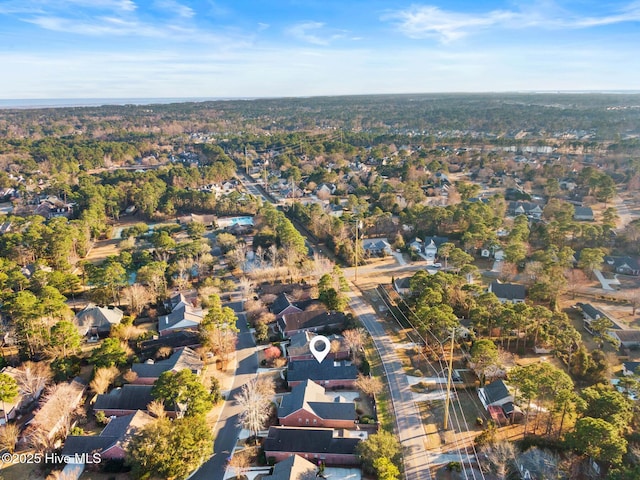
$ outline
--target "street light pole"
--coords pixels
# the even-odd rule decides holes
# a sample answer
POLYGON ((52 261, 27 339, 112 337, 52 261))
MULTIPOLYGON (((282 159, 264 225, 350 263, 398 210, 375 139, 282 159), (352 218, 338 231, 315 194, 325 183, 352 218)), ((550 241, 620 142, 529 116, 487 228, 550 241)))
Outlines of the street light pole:
POLYGON ((450 394, 452 378, 452 371, 453 357, 455 334, 455 327, 453 327, 451 335, 451 344, 449 361, 448 368, 448 375, 446 395, 445 403, 444 422, 444 428, 445 432, 448 428, 449 416, 450 394))

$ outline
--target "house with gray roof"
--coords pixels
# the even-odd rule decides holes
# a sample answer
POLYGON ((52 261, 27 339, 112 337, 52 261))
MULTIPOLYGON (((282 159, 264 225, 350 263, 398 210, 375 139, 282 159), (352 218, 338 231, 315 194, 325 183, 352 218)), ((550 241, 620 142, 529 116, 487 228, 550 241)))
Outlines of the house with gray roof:
POLYGON ((317 332, 328 329, 334 329, 342 327, 346 318, 344 314, 340 312, 329 312, 323 308, 285 314, 277 320, 277 327, 281 334, 286 338, 294 334, 309 331, 317 332))
POLYGON ((514 398, 503 379, 498 379, 483 387, 478 389, 478 396, 484 406, 494 420, 508 419, 515 420, 522 416, 522 412, 514 403, 514 398))
POLYGON ((289 361, 287 369, 287 380, 289 387, 293 387, 309 379, 327 388, 353 388, 357 377, 357 368, 349 362, 345 361, 335 361, 325 358, 322 362, 318 363, 315 359, 311 360, 301 360, 289 361))
POLYGON ((296 301, 286 292, 281 292, 272 303, 270 307, 271 312, 276 316, 276 319, 280 319, 283 315, 302 312, 314 304, 320 304, 317 300, 308 299, 296 301))
POLYGON ((99 454, 101 461, 108 460, 125 460, 127 445, 131 438, 137 434, 144 426, 156 420, 144 411, 139 410, 131 414, 111 419, 99 435, 95 435, 89 436, 85 435, 79 436, 72 435, 68 436, 64 444, 61 454, 67 456, 76 456, 82 459, 91 458, 91 454, 99 454))
POLYGON ((266 438, 263 443, 263 448, 267 459, 272 458, 277 462, 283 461, 294 455, 299 455, 310 461, 323 463, 328 466, 345 466, 360 465, 360 460, 356 448, 360 441, 360 438, 343 437, 339 436, 340 431, 327 428, 270 427, 266 438))
POLYGON ((626 361, 628 362, 623 362, 623 369, 622 371, 624 376, 638 375, 640 371, 640 362, 636 361, 626 361))
MULTIPOLYGON (((109 393, 97 395, 93 408, 96 413, 102 411, 106 417, 119 417, 132 414, 139 410, 146 412, 148 406, 154 399, 151 392, 153 387, 152 385, 142 385, 126 384, 124 386, 112 389, 109 393)), ((170 405, 166 405, 165 410, 169 417, 175 417, 175 412, 170 405)))
POLYGON ((488 288, 488 292, 493 292, 502 303, 510 302, 511 303, 520 303, 525 301, 526 295, 525 285, 506 283, 502 283, 495 279, 488 288))
POLYGON ((628 256, 605 256, 604 258, 605 264, 612 268, 615 272, 623 275, 640 276, 640 263, 637 258, 632 257, 628 256))
POLYGON ((354 428, 357 417, 354 403, 346 401, 342 396, 331 396, 326 393, 325 388, 311 380, 307 379, 293 387, 291 392, 283 396, 278 412, 279 423, 283 426, 302 427, 354 428))
POLYGON ((136 375, 136 379, 131 383, 145 385, 152 385, 159 378, 162 373, 169 371, 174 372, 178 372, 184 369, 188 369, 195 374, 200 375, 204 365, 199 355, 193 350, 187 347, 175 352, 167 359, 155 362, 152 360, 142 363, 134 363, 131 369, 136 375))
POLYGON ((386 238, 373 238, 371 239, 364 239, 362 242, 362 248, 365 254, 369 256, 390 255, 392 252, 391 246, 388 242, 386 238))
POLYGON ((93 304, 89 304, 82 310, 75 315, 73 322, 77 327, 81 335, 98 336, 108 336, 112 326, 120 323, 124 315, 123 311, 115 307, 103 307, 93 304))
POLYGON ((171 308, 171 312, 166 315, 158 316, 158 332, 162 335, 166 335, 177 331, 188 330, 196 330, 204 318, 204 314, 202 309, 194 307, 186 298, 183 294, 177 294, 170 298, 166 306, 171 308))
POLYGON ((316 479, 317 466, 299 455, 293 455, 274 465, 273 470, 271 474, 263 478, 263 480, 301 480, 316 479))
POLYGON ((594 215, 593 211, 591 207, 576 206, 574 210, 574 214, 573 218, 577 221, 594 221, 594 215))

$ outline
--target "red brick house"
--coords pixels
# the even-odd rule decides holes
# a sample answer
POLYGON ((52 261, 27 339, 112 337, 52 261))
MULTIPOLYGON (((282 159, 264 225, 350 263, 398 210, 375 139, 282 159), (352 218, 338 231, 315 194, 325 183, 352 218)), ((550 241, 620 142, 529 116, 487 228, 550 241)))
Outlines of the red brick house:
POLYGON ((354 403, 346 401, 343 397, 327 395, 324 388, 311 380, 305 380, 293 388, 291 393, 283 396, 281 404, 278 410, 279 424, 283 426, 302 427, 354 428, 357 417, 354 403))
MULTIPOLYGON (((95 412, 103 411, 106 417, 114 416, 119 417, 129 415, 135 413, 139 410, 147 412, 147 407, 154 399, 151 393, 153 385, 139 385, 127 384, 122 387, 116 388, 107 394, 99 394, 93 406, 95 412)), ((166 414, 170 417, 175 417, 177 413, 169 406, 165 406, 166 414)))
POLYGON ((282 427, 270 427, 267 437, 262 444, 267 459, 272 459, 276 462, 285 461, 289 456, 298 455, 314 463, 321 461, 328 466, 360 466, 360 459, 355 450, 361 438, 340 437, 338 431, 328 428, 304 428, 282 427))
POLYGON ((155 419, 145 412, 139 410, 134 413, 124 416, 113 418, 106 426, 98 436, 68 436, 66 440, 62 451, 62 455, 74 456, 76 455, 80 458, 86 458, 81 454, 86 454, 99 453, 102 460, 124 460, 126 453, 126 447, 130 439, 143 427, 149 423, 153 422, 155 419))

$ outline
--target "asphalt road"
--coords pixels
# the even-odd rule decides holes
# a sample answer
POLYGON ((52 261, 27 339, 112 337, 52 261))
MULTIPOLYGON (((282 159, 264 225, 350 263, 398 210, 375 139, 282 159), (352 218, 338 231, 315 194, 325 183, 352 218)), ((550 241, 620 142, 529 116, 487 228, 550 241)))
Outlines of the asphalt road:
POLYGON ((351 292, 350 304, 356 314, 371 335, 381 358, 385 371, 391 395, 399 439, 403 448, 404 475, 406 480, 431 480, 429 469, 429 459, 425 451, 425 433, 420 415, 414 403, 412 393, 400 360, 394 350, 393 344, 376 318, 373 308, 359 295, 351 292))
POLYGON ((233 450, 240 433, 241 428, 238 423, 239 408, 233 398, 243 385, 255 377, 258 367, 255 343, 247 327, 245 314, 240 312, 242 308, 241 302, 236 302, 228 305, 234 309, 238 315, 237 325, 239 329, 237 351, 237 365, 233 387, 223 407, 221 415, 214 431, 214 454, 191 478, 195 480, 223 480, 228 458, 233 450))

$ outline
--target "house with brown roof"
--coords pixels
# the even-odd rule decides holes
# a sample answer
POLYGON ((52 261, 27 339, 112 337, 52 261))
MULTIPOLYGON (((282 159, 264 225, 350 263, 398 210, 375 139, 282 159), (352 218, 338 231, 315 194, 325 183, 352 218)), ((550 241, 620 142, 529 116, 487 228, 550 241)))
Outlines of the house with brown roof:
POLYGON ((188 369, 195 374, 200 375, 204 366, 204 364, 197 353, 193 350, 187 347, 175 352, 167 359, 159 361, 148 360, 143 363, 134 363, 131 368, 131 371, 136 374, 136 379, 131 383, 142 385, 153 385, 162 373, 169 371, 174 372, 178 372, 184 369, 188 369))
POLYGON ((311 380, 306 380, 293 387, 291 392, 283 396, 278 412, 278 419, 281 426, 342 428, 354 428, 357 417, 355 403, 346 401, 343 397, 328 395, 323 387, 311 380))
POLYGON ((267 459, 273 458, 276 462, 281 462, 294 455, 298 455, 312 462, 322 462, 328 466, 351 466, 360 465, 360 459, 357 453, 356 448, 361 439, 340 436, 341 431, 334 430, 329 428, 304 428, 282 427, 270 427, 266 438, 263 443, 263 448, 267 459))

